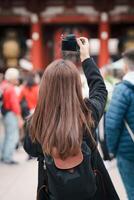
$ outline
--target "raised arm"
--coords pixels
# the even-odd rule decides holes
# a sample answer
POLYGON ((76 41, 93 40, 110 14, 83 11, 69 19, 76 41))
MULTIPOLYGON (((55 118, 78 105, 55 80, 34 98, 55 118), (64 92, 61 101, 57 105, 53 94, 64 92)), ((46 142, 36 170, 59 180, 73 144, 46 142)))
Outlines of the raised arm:
POLYGON ((80 47, 80 57, 81 59, 84 72, 87 79, 87 81, 89 88, 89 98, 85 100, 88 106, 92 111, 92 114, 95 122, 95 126, 97 126, 99 122, 104 111, 105 106, 107 97, 107 92, 105 84, 98 68, 94 61, 89 55, 89 43, 87 38, 80 37, 82 38, 77 39, 78 44, 80 47))
POLYGON ((97 66, 91 57, 87 59, 82 62, 84 72, 87 79, 88 84, 89 88, 89 99, 86 100, 87 104, 92 111, 92 114, 95 121, 97 127, 98 122, 99 122, 104 111, 105 106, 107 97, 107 91, 102 77, 97 66))

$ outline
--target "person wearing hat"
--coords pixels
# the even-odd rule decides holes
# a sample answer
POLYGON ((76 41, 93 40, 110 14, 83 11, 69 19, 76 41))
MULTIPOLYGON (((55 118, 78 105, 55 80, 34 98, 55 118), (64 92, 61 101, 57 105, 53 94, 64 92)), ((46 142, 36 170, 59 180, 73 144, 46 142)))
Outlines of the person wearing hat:
POLYGON ((6 164, 11 164, 9 165, 16 164, 17 164, 17 162, 13 160, 13 154, 14 152, 19 139, 19 128, 21 128, 23 124, 23 121, 21 117, 21 113, 19 101, 16 91, 15 87, 18 83, 19 76, 19 72, 17 69, 13 68, 9 68, 6 72, 5 75, 5 79, 3 85, 3 100, 2 111, 4 123, 5 131, 4 139, 3 141, 1 155, 1 161, 5 163, 6 164))

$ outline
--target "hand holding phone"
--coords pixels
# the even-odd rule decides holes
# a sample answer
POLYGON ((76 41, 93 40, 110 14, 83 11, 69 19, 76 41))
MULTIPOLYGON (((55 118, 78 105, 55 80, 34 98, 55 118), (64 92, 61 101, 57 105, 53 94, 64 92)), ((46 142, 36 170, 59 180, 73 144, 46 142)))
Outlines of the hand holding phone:
POLYGON ((80 50, 80 54, 81 62, 82 62, 86 59, 90 57, 89 48, 89 43, 88 39, 84 37, 81 37, 76 39, 78 46, 79 44, 80 50))

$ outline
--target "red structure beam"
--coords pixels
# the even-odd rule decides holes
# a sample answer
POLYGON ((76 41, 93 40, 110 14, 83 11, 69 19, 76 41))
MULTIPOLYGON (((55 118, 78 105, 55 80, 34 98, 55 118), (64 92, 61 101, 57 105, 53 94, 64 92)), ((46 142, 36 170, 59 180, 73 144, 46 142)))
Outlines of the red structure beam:
MULTIPOLYGON (((41 23, 48 24, 71 24, 75 23, 76 24, 85 23, 95 24, 99 22, 99 16, 90 16, 80 15, 66 16, 58 15, 60 16, 48 17, 42 17, 41 19, 41 23)), ((10 25, 18 24, 16 25, 25 24, 30 24, 30 18, 27 16, 9 16, 11 15, 7 16, 0 15, 0 25, 7 25, 12 24, 10 25)), ((109 22, 113 24, 120 23, 120 22, 125 23, 134 23, 134 15, 126 14, 119 14, 117 15, 109 16, 109 22)))
POLYGON ((12 25, 16 24, 14 25, 18 24, 16 25, 25 24, 30 24, 30 20, 29 17, 25 16, 12 16, 14 15, 10 16, 2 16, 4 15, 0 16, 0 25, 5 25, 14 24, 12 25))
POLYGON ((71 16, 65 15, 58 15, 60 16, 48 17, 42 17, 41 19, 42 23, 47 24, 88 24, 86 23, 94 24, 98 23, 99 19, 99 16, 95 16, 79 15, 69 15, 71 16))
POLYGON ((119 22, 124 23, 134 23, 134 15, 126 14, 117 14, 119 15, 114 15, 110 16, 109 20, 111 24, 112 23, 121 23, 119 22))

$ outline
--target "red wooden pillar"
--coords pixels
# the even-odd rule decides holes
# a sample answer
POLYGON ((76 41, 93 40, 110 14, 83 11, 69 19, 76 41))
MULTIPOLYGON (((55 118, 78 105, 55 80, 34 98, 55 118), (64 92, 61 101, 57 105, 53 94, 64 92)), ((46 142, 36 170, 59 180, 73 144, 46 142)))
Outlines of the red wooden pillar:
POLYGON ((31 20, 32 24, 31 25, 31 34, 32 42, 31 55, 31 59, 34 69, 38 69, 38 70, 42 68, 43 68, 44 63, 43 60, 43 49, 42 32, 42 27, 40 22, 39 19, 38 15, 34 14, 33 16, 32 14, 31 20))
POLYGON ((60 27, 60 29, 57 29, 54 34, 54 49, 53 47, 54 51, 54 59, 58 59, 62 57, 61 46, 61 44, 63 31, 60 27))
POLYGON ((109 28, 110 30, 109 25, 108 17, 107 13, 102 13, 100 17, 99 32, 100 46, 98 59, 98 63, 99 67, 101 67, 109 63, 109 60, 110 58, 108 45, 109 37, 109 28))

